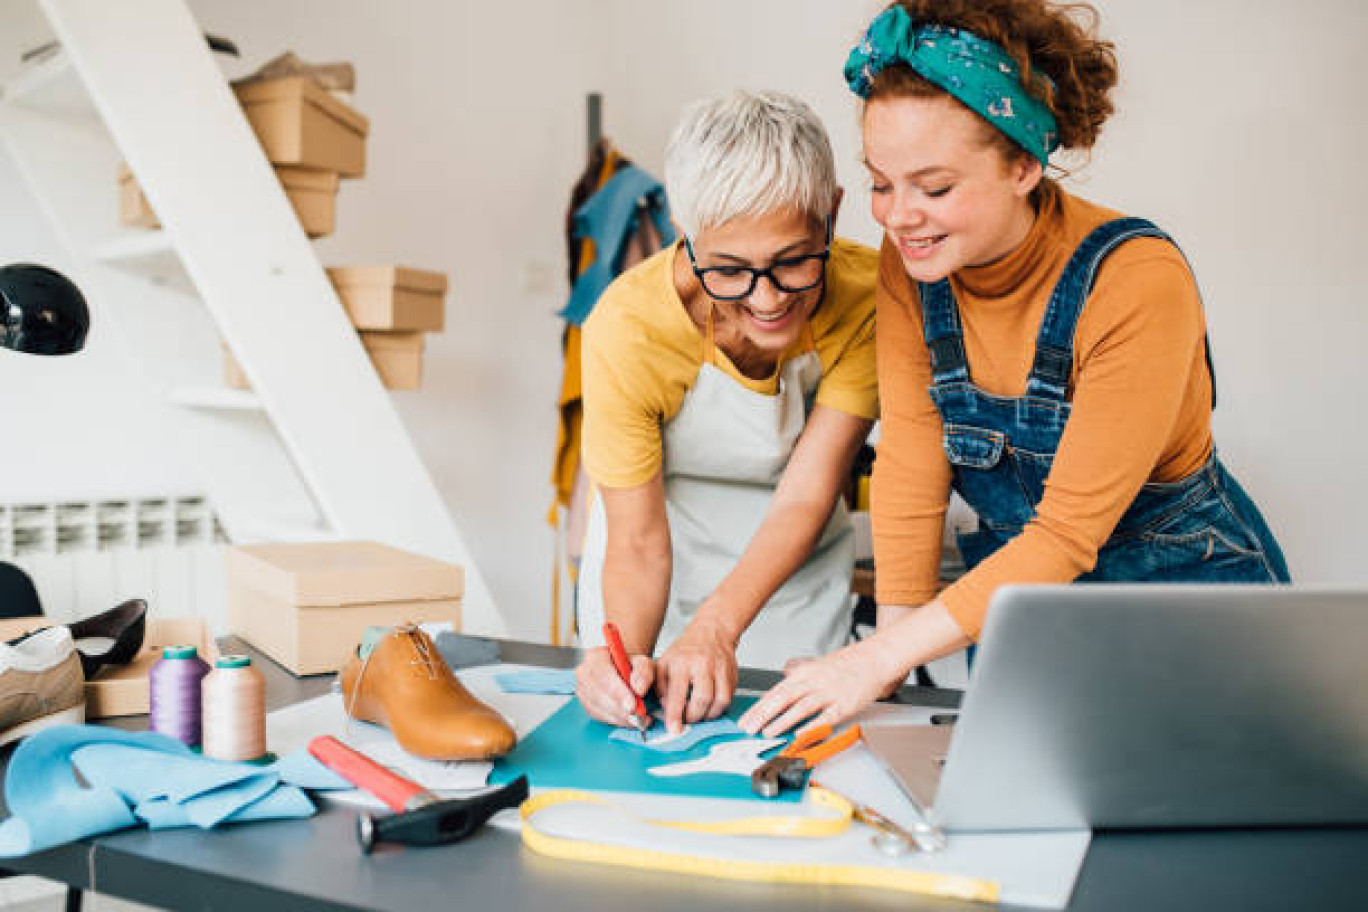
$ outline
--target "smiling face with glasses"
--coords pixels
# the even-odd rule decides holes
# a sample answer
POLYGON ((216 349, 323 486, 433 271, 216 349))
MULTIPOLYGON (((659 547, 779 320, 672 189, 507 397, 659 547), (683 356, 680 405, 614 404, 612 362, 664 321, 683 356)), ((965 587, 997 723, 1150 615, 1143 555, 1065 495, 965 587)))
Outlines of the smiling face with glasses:
POLYGON ((694 321, 703 329, 710 309, 713 315, 714 342, 744 373, 771 373, 779 357, 801 338, 804 327, 821 298, 831 239, 831 219, 821 222, 806 213, 791 210, 757 216, 741 216, 684 240, 675 283, 694 321))

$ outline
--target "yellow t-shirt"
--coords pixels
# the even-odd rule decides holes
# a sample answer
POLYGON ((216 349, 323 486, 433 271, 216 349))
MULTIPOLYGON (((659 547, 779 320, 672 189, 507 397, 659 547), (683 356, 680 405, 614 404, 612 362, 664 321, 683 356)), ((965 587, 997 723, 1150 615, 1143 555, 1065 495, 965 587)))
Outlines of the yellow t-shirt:
MULTIPOLYGON (((673 269, 677 242, 622 275, 604 292, 584 326, 582 357, 584 416, 583 459, 591 480, 600 485, 615 488, 635 487, 653 478, 663 464, 663 426, 677 415, 703 364, 706 345, 673 285, 673 269)), ((871 420, 878 418, 877 379, 875 361, 874 298, 879 252, 851 241, 835 239, 827 266, 825 298, 810 319, 811 336, 823 369, 815 403, 871 420)), ((753 392, 777 395, 779 368, 768 378, 754 381, 741 374, 719 350, 714 356, 715 365, 753 392)), ((806 332, 779 363, 807 351, 806 332)))

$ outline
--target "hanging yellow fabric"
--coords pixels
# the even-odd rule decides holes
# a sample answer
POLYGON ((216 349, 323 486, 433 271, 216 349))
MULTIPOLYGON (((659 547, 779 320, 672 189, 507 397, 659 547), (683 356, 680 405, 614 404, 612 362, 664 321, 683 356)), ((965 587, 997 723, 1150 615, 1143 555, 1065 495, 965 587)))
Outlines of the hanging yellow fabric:
MULTIPOLYGON (((558 403, 560 415, 552 478, 556 491, 549 519, 554 524, 557 520, 560 507, 569 505, 579 465, 581 386, 580 357, 580 328, 572 324, 568 326, 563 340, 564 364, 558 403)), ((609 146, 606 150, 595 183, 595 190, 600 189, 611 179, 622 159, 617 150, 609 146)), ((575 265, 575 276, 581 275, 594 261, 596 252, 593 239, 585 237, 580 243, 578 261, 575 265)))
MULTIPOLYGON (((582 435, 581 335, 580 326, 567 324, 563 339, 563 370, 558 402, 559 417, 552 473, 552 481, 555 489, 547 520, 556 530, 555 553, 553 557, 552 590, 552 606, 549 642, 553 645, 562 645, 561 589, 562 577, 562 553, 565 548, 560 520, 562 509, 570 506, 580 468, 580 451, 582 435)), ((599 190, 612 178, 621 161, 621 155, 609 144, 605 149, 594 187, 599 190)), ((594 262, 596 253, 594 241, 586 237, 581 242, 574 275, 579 276, 594 262)), ((571 583, 575 580, 575 567, 567 566, 571 583)))
MULTIPOLYGON (((1001 891, 996 882, 958 875, 867 866, 760 862, 729 860, 555 836, 537 828, 533 819, 542 810, 558 805, 580 803, 614 807, 595 793, 572 790, 553 790, 530 799, 520 807, 523 843, 537 853, 562 859, 731 880, 840 886, 862 886, 989 903, 997 902, 1001 891)), ((813 801, 834 814, 819 817, 771 816, 712 822, 641 820, 654 826, 725 835, 765 835, 810 838, 837 835, 849 825, 854 808, 843 798, 818 787, 808 791, 813 801)))
MULTIPOLYGON (((569 507, 580 463, 580 453, 582 422, 581 327, 567 323, 563 339, 563 363, 560 393, 558 399, 559 419, 553 477, 555 496, 548 519, 553 524, 558 521, 560 508, 569 507)), ((592 239, 585 239, 585 249, 592 250, 592 239)))

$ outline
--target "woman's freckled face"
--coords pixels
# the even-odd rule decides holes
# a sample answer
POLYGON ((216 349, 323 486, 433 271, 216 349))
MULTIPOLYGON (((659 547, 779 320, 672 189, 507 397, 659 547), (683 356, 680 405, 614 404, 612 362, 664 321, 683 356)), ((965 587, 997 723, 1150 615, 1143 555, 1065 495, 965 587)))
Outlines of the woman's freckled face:
POLYGON ((964 267, 986 264, 1007 254, 1027 236, 1034 216, 1029 197, 1039 179, 1039 165, 1032 159, 1006 161, 998 146, 986 141, 982 130, 991 129, 969 110, 948 97, 878 99, 867 104, 863 121, 864 159, 871 175, 872 214, 895 245, 908 275, 919 282, 934 282, 964 267))

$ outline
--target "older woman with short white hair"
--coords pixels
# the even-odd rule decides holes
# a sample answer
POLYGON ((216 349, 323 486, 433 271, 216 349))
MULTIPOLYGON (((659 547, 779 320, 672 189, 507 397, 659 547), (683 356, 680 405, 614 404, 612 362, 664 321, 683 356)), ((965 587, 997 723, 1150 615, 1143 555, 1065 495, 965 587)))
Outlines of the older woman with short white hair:
POLYGON ((665 184, 682 239, 619 278, 603 295, 586 324, 583 343, 584 461, 595 488, 579 581, 579 630, 588 651, 577 673, 577 693, 590 715, 615 725, 633 725, 636 696, 656 687, 670 729, 720 715, 731 702, 740 664, 779 669, 792 657, 822 655, 848 642, 853 544, 848 513, 839 496, 854 457, 877 415, 873 298, 878 253, 831 234, 841 197, 827 133, 809 106, 785 94, 741 92, 688 107, 667 149, 665 184), (605 620, 618 626, 631 661, 630 690, 616 672, 600 633, 605 620))

